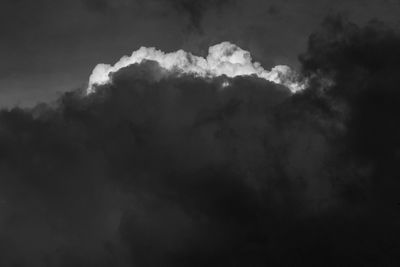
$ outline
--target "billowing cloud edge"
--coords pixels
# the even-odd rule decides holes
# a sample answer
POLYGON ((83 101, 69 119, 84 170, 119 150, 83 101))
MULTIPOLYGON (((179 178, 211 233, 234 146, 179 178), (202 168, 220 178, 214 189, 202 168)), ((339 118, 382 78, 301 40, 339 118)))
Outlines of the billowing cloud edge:
MULTIPOLYGON (((207 57, 196 56, 189 52, 182 50, 166 53, 153 47, 142 47, 132 53, 131 56, 123 56, 118 62, 113 65, 105 64, 98 64, 93 70, 90 76, 86 93, 90 94, 96 91, 96 86, 112 83, 112 79, 110 74, 114 73, 123 68, 133 64, 139 64, 147 60, 157 62, 160 66, 168 72, 172 72, 182 74, 190 74, 197 77, 212 78, 224 75, 231 78, 238 76, 254 76, 278 84, 284 85, 294 93, 305 89, 308 82, 295 71, 288 66, 284 65, 278 65, 274 67, 269 71, 265 70, 259 62, 254 62, 249 51, 244 50, 238 46, 229 42, 223 42, 210 47, 207 57)), ((227 81, 222 85, 227 87, 227 81)))

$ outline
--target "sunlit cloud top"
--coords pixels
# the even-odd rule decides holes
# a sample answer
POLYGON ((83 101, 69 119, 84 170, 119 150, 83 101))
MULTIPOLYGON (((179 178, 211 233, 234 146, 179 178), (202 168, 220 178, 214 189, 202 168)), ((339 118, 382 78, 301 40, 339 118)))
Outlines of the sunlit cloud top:
POLYGON ((279 65, 274 67, 269 71, 265 70, 259 62, 253 62, 250 52, 242 49, 236 45, 229 42, 223 42, 209 48, 209 55, 205 58, 194 55, 188 52, 181 50, 169 53, 165 53, 153 47, 143 47, 133 52, 131 56, 123 56, 115 65, 103 64, 99 64, 94 68, 89 80, 87 91, 88 95, 96 90, 96 85, 102 85, 111 83, 112 81, 110 74, 130 65, 141 63, 146 60, 155 61, 164 69, 184 74, 190 74, 199 77, 211 78, 226 75, 227 77, 246 76, 254 76, 288 87, 293 93, 305 88, 305 83, 296 72, 286 65, 279 65))

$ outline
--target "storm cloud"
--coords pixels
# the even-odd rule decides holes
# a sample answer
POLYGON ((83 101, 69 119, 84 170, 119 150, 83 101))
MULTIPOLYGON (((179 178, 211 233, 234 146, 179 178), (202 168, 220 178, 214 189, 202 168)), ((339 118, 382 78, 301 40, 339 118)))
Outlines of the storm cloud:
POLYGON ((293 94, 287 87, 252 76, 220 76, 207 79, 189 74, 160 75, 164 70, 158 62, 148 60, 121 68, 112 74, 112 84, 97 85, 95 92, 87 96, 85 88, 64 94, 56 103, 38 105, 32 109, 2 110, 0 114, 0 249, 0 265, 6 266, 290 266, 303 264, 336 266, 349 265, 378 265, 395 266, 399 259, 399 173, 397 165, 400 148, 398 118, 399 100, 400 38, 396 32, 376 22, 361 28, 341 18, 328 18, 318 32, 310 36, 308 49, 300 58, 303 73, 309 80, 308 88, 293 94))

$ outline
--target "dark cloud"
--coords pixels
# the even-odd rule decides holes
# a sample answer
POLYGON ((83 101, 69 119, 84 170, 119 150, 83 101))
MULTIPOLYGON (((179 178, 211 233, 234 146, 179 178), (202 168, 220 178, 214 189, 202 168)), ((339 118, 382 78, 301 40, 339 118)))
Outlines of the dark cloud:
POLYGON ((43 104, 29 110, 18 109, 4 110, 0 112, 0 266, 11 266, 280 266, 309 265, 396 266, 400 259, 398 193, 399 128, 396 123, 400 100, 398 90, 399 36, 376 22, 361 28, 339 18, 329 18, 320 31, 310 37, 309 48, 301 58, 304 73, 310 78, 310 88, 293 96, 285 87, 252 77, 203 79, 187 75, 165 75, 155 61, 129 66, 112 75, 113 84, 98 87, 96 93, 86 96, 80 90, 64 94, 56 104, 43 104), (222 83, 228 79, 231 85, 223 88, 222 83))
POLYGON ((278 15, 280 12, 279 7, 273 4, 268 8, 268 14, 273 15, 278 15))
POLYGON ((83 2, 89 10, 97 12, 104 13, 108 12, 112 7, 110 4, 110 2, 106 0, 84 0, 83 2))
POLYGON ((205 0, 201 1, 189 0, 152 0, 148 1, 138 0, 119 1, 99 0, 83 0, 84 5, 91 11, 106 14, 111 12, 118 16, 117 9, 126 9, 130 10, 132 15, 139 16, 147 15, 145 16, 167 16, 178 17, 187 19, 188 27, 189 30, 202 31, 202 20, 205 14, 210 11, 214 11, 221 12, 226 9, 235 4, 236 0, 205 0))
POLYGON ((399 200, 396 192, 399 188, 398 171, 395 163, 399 160, 400 143, 398 138, 400 131, 400 127, 395 122, 400 110, 398 104, 400 100, 398 73, 400 69, 400 36, 398 32, 385 27, 382 23, 374 21, 361 28, 341 18, 328 18, 325 22, 324 32, 312 35, 310 39, 308 52, 301 57, 305 71, 329 77, 334 81, 335 85, 326 92, 333 101, 342 103, 345 109, 346 123, 348 135, 344 141, 349 153, 374 169, 373 189, 379 196, 380 200, 387 199, 387 206, 394 206, 399 200))
POLYGON ((211 9, 216 9, 220 11, 225 8, 226 8, 235 3, 236 0, 207 0, 203 1, 187 0, 168 0, 173 7, 179 12, 185 13, 188 15, 191 27, 197 30, 201 30, 201 22, 205 12, 211 9))

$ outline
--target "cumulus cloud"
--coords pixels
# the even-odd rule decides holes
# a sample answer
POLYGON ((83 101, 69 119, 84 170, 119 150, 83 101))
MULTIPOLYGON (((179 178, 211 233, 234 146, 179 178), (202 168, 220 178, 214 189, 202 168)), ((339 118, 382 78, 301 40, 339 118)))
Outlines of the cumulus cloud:
MULTIPOLYGON (((397 115, 399 111, 399 35, 375 23, 363 28, 338 19, 329 19, 319 31, 311 36, 308 50, 301 56, 302 72, 309 81, 308 87, 295 94, 286 86, 255 75, 226 75, 237 70, 227 66, 223 76, 183 72, 177 67, 177 75, 171 74, 174 67, 180 52, 169 54, 150 50, 153 58, 122 64, 108 73, 104 83, 96 84, 92 93, 77 91, 65 93, 55 105, 41 104, 30 110, 14 109, 0 111, 0 266, 275 266, 320 265, 337 266, 396 265, 399 261, 400 233, 398 229, 399 151, 397 115), (221 88, 226 81, 229 85, 221 88)), ((251 62, 244 50, 235 50, 215 64, 241 64, 251 62)), ((186 58, 180 66, 203 66, 186 58)), ((252 63, 249 73, 258 70, 259 65, 252 63)), ((212 57, 200 60, 212 65, 212 57)), ((141 56, 145 59, 148 49, 142 49, 141 56)))
POLYGON ((112 66, 107 64, 98 64, 94 69, 89 79, 88 93, 92 93, 95 89, 95 85, 103 85, 111 82, 110 74, 130 65, 141 63, 146 60, 155 61, 163 68, 170 72, 173 71, 185 74, 192 74, 199 77, 207 78, 222 76, 224 75, 228 77, 245 76, 253 75, 271 82, 284 85, 294 92, 304 89, 306 85, 304 81, 301 81, 299 75, 289 67, 284 65, 280 65, 276 66, 269 71, 265 70, 258 62, 253 62, 250 52, 246 51, 228 41, 209 47, 209 52, 206 58, 196 56, 188 52, 181 50, 170 53, 165 53, 154 48, 149 48, 143 47, 133 52, 131 56, 123 56, 117 63, 112 66))

